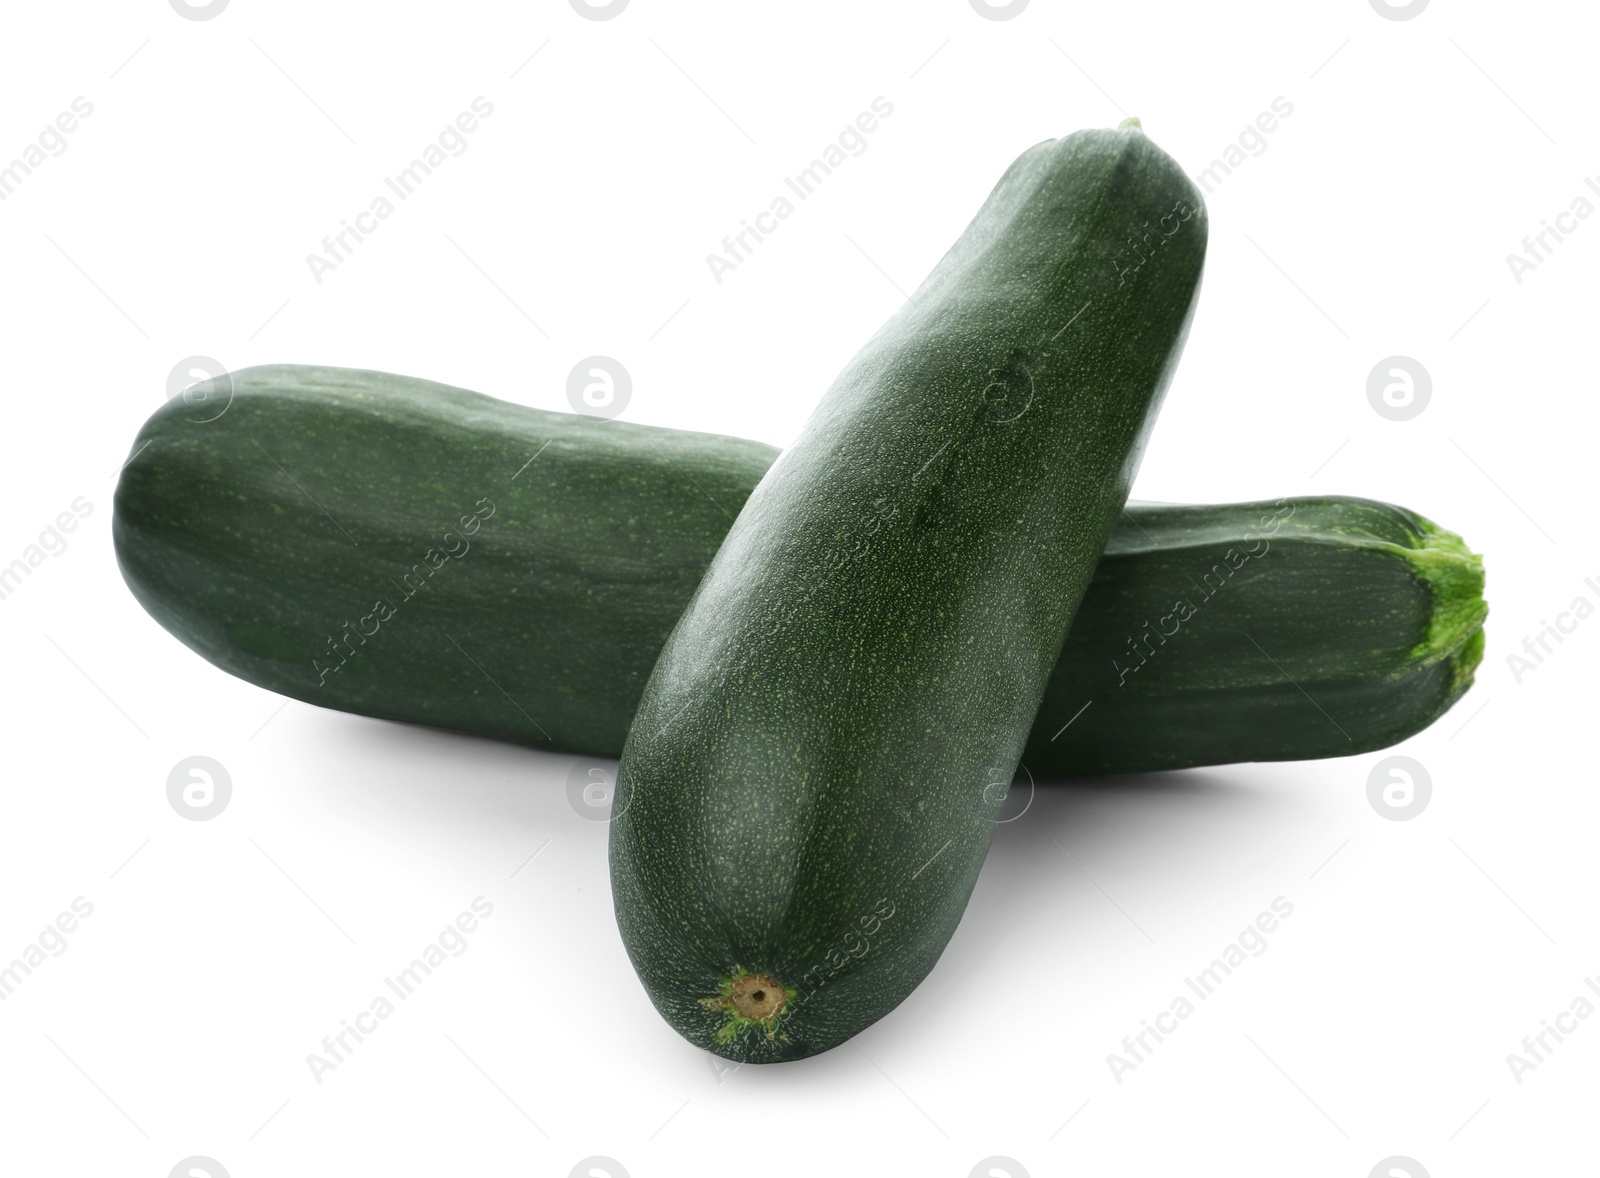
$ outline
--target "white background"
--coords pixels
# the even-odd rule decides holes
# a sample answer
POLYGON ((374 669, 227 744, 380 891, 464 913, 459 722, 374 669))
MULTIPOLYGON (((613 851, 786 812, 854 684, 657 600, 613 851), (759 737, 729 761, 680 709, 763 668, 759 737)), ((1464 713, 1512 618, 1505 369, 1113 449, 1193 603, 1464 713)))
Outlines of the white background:
POLYGON ((0 607, 7 759, 0 827, 0 960, 18 954, 79 895, 94 911, 0 1007, 0 1172, 160 1176, 197 1154, 235 1175, 567 1173, 581 1157, 607 1156, 632 1175, 968 1174, 982 1157, 1004 1155, 1011 1175, 1212 1173, 1366 1177, 1381 1158, 1405 1154, 1436 1177, 1574 1171, 1592 1147, 1600 1019, 1591 1019, 1518 1084, 1505 1060, 1600 974, 1593 914, 1594 676, 1600 620, 1589 620, 1518 684, 1505 656, 1600 578, 1593 524, 1595 217, 1517 283, 1505 259, 1599 177, 1592 13, 1579 6, 1435 2, 1413 20, 1383 19, 1366 0, 1273 6, 1033 3, 1012 20, 983 20, 965 0, 790 6, 636 1, 614 21, 583 20, 564 0, 443 6, 238 1, 202 22, 149 1, 9 5, 0 85, 0 162, 19 152, 80 95, 94 111, 0 206, 8 451, 0 479, 0 564, 10 562, 80 495, 92 514, 0 607), (1294 110, 1209 196, 1211 248, 1200 308, 1135 496, 1207 502, 1336 491, 1399 501, 1461 532, 1487 560, 1492 617, 1480 682, 1450 715, 1398 749, 1427 766, 1435 793, 1419 818, 1389 822, 1367 802, 1367 776, 1382 755, 1053 785, 998 836, 964 922, 937 969, 903 1006, 850 1044, 805 1062, 723 1073, 661 1023, 630 971, 610 913, 604 825, 576 815, 563 789, 572 760, 283 703, 210 667, 151 622, 122 585, 109 540, 114 475, 181 358, 353 365, 437 379, 541 408, 566 409, 566 372, 584 355, 615 355, 635 378, 628 419, 788 442, 834 375, 953 242, 1011 158, 1038 140, 1139 115, 1151 137, 1196 175, 1281 95, 1294 110), (495 911, 429 983, 319 1085, 305 1060, 478 895, 495 911), (1278 895, 1295 906, 1268 945, 1120 1084, 1105 1061, 1278 895), (894 111, 809 201, 719 285, 705 259, 880 94, 894 111), (494 105, 468 143, 320 285, 305 261, 478 95, 494 105), (1433 376, 1432 402, 1412 421, 1387 421, 1367 403, 1367 373, 1391 354, 1414 356, 1433 376), (227 767, 234 796, 217 819, 186 822, 166 801, 168 771, 198 753, 227 767))

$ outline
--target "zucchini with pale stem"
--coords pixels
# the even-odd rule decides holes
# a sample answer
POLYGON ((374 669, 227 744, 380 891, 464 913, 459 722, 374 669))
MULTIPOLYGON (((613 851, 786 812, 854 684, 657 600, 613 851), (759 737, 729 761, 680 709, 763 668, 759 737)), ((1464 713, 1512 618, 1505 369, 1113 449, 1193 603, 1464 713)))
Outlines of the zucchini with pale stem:
POLYGON ((797 439, 752 492, 656 662, 622 753, 610 839, 612 893, 625 948, 658 1012, 691 1043, 738 1061, 771 1062, 807 1057, 843 1042, 895 1008, 934 966, 967 904, 1015 768, 1076 611, 1118 518, 1197 303, 1208 229, 1201 199, 1188 177, 1133 124, 1041 143, 1014 161, 953 249, 835 381, 797 439), (877 927, 866 948, 833 968, 830 953, 848 937, 864 938, 863 920, 877 927))

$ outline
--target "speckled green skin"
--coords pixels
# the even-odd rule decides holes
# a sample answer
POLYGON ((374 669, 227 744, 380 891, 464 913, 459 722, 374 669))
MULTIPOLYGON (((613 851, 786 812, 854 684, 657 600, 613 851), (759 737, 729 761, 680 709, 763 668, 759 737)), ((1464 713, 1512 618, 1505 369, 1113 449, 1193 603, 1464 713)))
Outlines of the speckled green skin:
POLYGON ((760 443, 534 410, 433 382, 358 370, 284 364, 232 373, 231 398, 215 380, 158 409, 136 438, 116 492, 112 534, 125 581, 155 619, 210 662, 253 683, 317 705, 560 749, 618 751, 653 661, 749 490, 777 451, 760 443), (333 637, 344 659, 327 650, 333 637))
POLYGON ((1483 566, 1456 535, 1403 508, 1370 500, 1328 496, 1222 506, 1132 506, 1111 541, 1075 620, 1022 759, 1035 778, 1345 755, 1389 746, 1434 722, 1467 690, 1482 653, 1483 566))
MULTIPOLYGON (((151 615, 212 663, 256 685, 324 706, 575 753, 616 758, 657 654, 736 515, 778 451, 735 439, 599 422, 513 405, 422 380, 350 370, 281 365, 234 373, 239 395, 223 417, 205 423, 220 402, 167 405, 139 433, 117 494, 113 532, 128 581, 151 615), (387 643, 376 634, 320 686, 312 661, 354 607, 438 540, 437 523, 559 436, 511 486, 461 562, 450 561, 405 608, 387 643), (262 450, 280 460, 362 542, 354 548, 262 450), (435 465, 421 494, 399 494, 385 471, 413 471, 435 465), (439 461, 445 452, 480 456, 484 470, 439 461), (510 700, 465 660, 470 650, 510 700)), ((1118 520, 1046 690, 1023 761, 1035 779, 1356 753, 1389 745, 1432 723, 1469 684, 1477 653, 1465 644, 1483 618, 1481 565, 1452 538, 1405 509, 1361 499, 1299 499, 1214 506, 1130 506, 1118 520), (1174 628, 1175 599, 1195 599, 1196 617, 1174 628), (1143 662, 1127 646, 1153 626, 1143 662)))
POLYGON ((800 435, 754 491, 657 661, 621 758, 610 846, 614 902, 625 947, 658 1011, 691 1043, 729 1058, 760 1063, 802 1058, 839 1044, 894 1009, 934 966, 967 904, 1009 782, 1071 621, 1122 507, 1145 439, 1190 322, 1203 266, 1207 227, 1199 194, 1171 159, 1135 128, 1084 132, 1034 146, 1012 165, 958 243, 837 379, 800 435), (737 968, 766 974, 799 991, 768 1035, 752 1027, 719 1039, 729 1015, 705 1006, 737 968), (1142 265, 1130 242, 1166 218, 1173 228, 1142 265), (871 924, 869 946, 834 970, 830 956, 871 924))

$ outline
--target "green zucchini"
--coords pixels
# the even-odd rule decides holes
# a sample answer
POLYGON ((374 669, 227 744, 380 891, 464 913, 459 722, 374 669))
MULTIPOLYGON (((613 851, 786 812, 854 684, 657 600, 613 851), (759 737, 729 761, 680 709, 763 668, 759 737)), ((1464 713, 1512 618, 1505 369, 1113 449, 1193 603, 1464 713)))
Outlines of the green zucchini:
MULTIPOLYGON (((322 706, 592 756, 618 757, 651 666, 731 523, 778 451, 756 443, 528 409, 441 384, 365 371, 288 365, 246 369, 194 388, 157 411, 138 434, 116 492, 113 527, 117 555, 131 590, 162 626, 215 665, 257 686, 322 706), (425 553, 455 547, 439 529, 487 493, 496 508, 459 559, 434 570, 425 553), (360 636, 355 629, 381 598, 389 632, 360 636)), ((1466 644, 1483 618, 1481 569, 1455 536, 1404 509, 1363 500, 1290 498, 1268 503, 1176 507, 1131 504, 1117 523, 1048 686, 1022 761, 1035 778, 1339 755, 1385 747, 1431 724, 1470 683, 1479 648, 1466 644)))
POLYGON ((613 899, 625 948, 658 1012, 692 1044, 745 1063, 801 1059, 841 1043, 895 1008, 933 967, 967 905, 1014 771, 1072 619, 1122 509, 1151 424, 1185 338, 1200 287, 1207 231, 1201 196, 1174 161, 1131 125, 1036 144, 1013 163, 953 249, 836 379, 802 432, 752 492, 656 662, 622 753, 610 839, 613 899), (833 968, 846 937, 870 945, 833 968))
POLYGON ((561 750, 618 752, 653 660, 747 494, 776 451, 760 443, 528 409, 446 385, 364 371, 306 366, 265 366, 198 384, 157 411, 140 432, 115 492, 113 538, 124 580, 151 616, 207 660, 253 683, 310 703, 561 750))
POLYGON ((1469 687, 1483 650, 1484 578, 1481 562, 1456 535, 1403 508, 1364 499, 1328 497, 1215 507, 1151 506, 1131 509, 1109 544, 1049 685, 1022 760, 1036 776, 1055 776, 1167 769, 1249 760, 1264 761, 1351 755, 1394 744, 1433 722, 1469 687))

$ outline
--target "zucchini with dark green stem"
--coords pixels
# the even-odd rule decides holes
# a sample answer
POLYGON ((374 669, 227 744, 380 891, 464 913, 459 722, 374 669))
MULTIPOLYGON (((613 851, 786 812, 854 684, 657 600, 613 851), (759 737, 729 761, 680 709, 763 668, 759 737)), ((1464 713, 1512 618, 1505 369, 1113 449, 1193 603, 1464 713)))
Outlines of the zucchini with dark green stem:
POLYGON ((1460 537, 1405 509, 1369 500, 1329 496, 1223 506, 1132 506, 1114 534, 1074 623, 1024 753, 1023 762, 1038 777, 1166 769, 1249 760, 1265 761, 1351 755, 1394 744, 1433 722, 1469 687, 1483 647, 1483 568, 1460 537))
MULTIPOLYGON (((321 706, 586 755, 617 757, 654 660, 735 516, 778 452, 757 443, 535 410, 428 381, 359 370, 283 365, 239 370, 160 408, 137 435, 116 492, 113 533, 125 580, 152 617, 210 662, 252 684, 321 706), (443 527, 487 494, 497 509, 472 537, 445 540, 443 527), (387 632, 352 635, 381 595, 387 632), (425 555, 473 545, 435 570, 425 555)), ((1338 497, 1210 506, 1129 506, 1115 527, 1046 690, 1023 760, 1035 778, 1339 755, 1385 747, 1432 723, 1470 683, 1479 648, 1469 643, 1483 617, 1481 568, 1456 537, 1401 507, 1338 497)))

